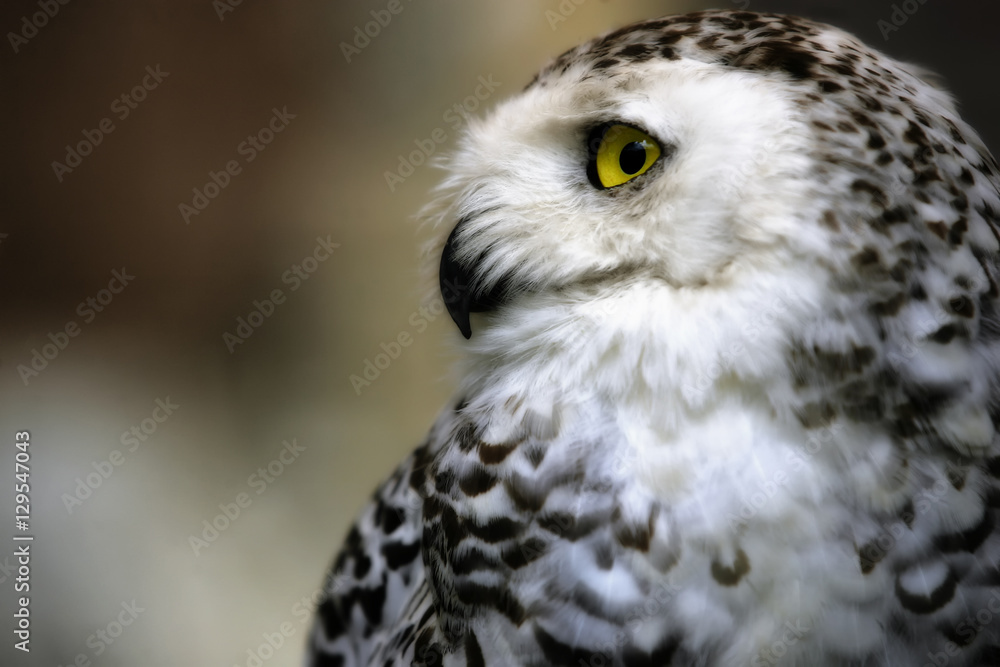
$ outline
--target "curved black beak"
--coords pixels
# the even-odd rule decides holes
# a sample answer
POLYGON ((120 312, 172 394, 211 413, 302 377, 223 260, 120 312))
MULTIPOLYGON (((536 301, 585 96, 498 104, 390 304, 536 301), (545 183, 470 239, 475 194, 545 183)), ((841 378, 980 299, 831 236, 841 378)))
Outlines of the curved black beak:
POLYGON ((483 291, 476 268, 483 259, 482 255, 470 266, 457 261, 457 235, 466 220, 461 220, 451 232, 443 249, 439 272, 439 286, 444 303, 451 317, 465 338, 471 338, 470 313, 490 311, 502 304, 508 293, 508 280, 502 279, 488 291, 483 291))
POLYGON ((451 232, 443 249, 439 272, 439 287, 445 305, 451 317, 467 340, 471 337, 470 313, 473 309, 473 290, 471 284, 470 271, 463 265, 456 261, 456 235, 462 225, 461 221, 451 232))

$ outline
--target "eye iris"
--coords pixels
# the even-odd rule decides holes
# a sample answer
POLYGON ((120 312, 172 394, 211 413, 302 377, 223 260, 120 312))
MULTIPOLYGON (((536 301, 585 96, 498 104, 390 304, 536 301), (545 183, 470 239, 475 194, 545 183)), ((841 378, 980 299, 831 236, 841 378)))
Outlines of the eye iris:
POLYGON ((626 183, 644 173, 660 158, 661 150, 658 142, 645 132, 634 127, 618 123, 595 126, 588 137, 589 157, 586 169, 587 178, 594 187, 601 190, 613 188, 626 183))
POLYGON ((619 164, 623 172, 630 175, 637 173, 645 164, 646 160, 646 150, 644 144, 636 141, 630 143, 623 147, 619 157, 619 164))

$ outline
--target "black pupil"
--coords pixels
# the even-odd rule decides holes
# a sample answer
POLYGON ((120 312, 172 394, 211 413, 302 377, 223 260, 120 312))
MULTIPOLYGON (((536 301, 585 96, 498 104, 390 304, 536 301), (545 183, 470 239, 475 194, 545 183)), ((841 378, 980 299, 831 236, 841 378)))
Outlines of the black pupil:
POLYGON ((638 142, 631 142, 622 149, 619 159, 620 166, 623 172, 630 175, 638 172, 644 165, 646 161, 646 150, 642 143, 638 142))

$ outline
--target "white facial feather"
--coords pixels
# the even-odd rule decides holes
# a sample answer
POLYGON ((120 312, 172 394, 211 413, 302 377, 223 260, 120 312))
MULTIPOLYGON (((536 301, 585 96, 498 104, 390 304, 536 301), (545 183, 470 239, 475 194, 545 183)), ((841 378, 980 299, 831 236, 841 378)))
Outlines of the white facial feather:
MULTIPOLYGON (((428 584, 412 593, 434 598, 383 629, 361 664, 417 659, 436 646, 444 665, 544 664, 912 665, 962 639, 949 664, 970 667, 1000 659, 1000 612, 962 636, 963 617, 1000 598, 1000 532, 996 531, 1000 468, 1000 321, 997 314, 1000 187, 997 164, 938 84, 835 29, 792 17, 746 12, 709 12, 639 23, 580 46, 555 59, 527 89, 469 127, 426 214, 439 236, 430 248, 446 304, 464 336, 462 379, 453 409, 445 410, 428 440, 399 470, 344 551, 342 569, 371 567, 393 542, 378 512, 405 503, 407 526, 421 534, 419 563, 405 575, 428 584), (594 139, 609 125, 626 125, 659 145, 659 159, 619 186, 595 178, 594 139)), ((335 611, 372 603, 379 577, 400 568, 396 561, 372 573, 335 611)))

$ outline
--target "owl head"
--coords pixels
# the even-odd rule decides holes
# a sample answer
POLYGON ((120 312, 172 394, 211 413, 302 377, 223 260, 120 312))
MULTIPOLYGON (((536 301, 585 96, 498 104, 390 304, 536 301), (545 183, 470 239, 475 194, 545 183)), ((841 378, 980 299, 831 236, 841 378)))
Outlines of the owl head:
MULTIPOLYGON (((839 354, 847 366, 869 365, 875 345, 887 354, 913 340, 974 338, 985 323, 994 322, 995 279, 986 257, 997 251, 1000 204, 996 163, 973 131, 961 120, 949 95, 920 70, 880 54, 839 29, 791 16, 737 11, 710 11, 635 23, 567 51, 545 67, 525 89, 470 126, 447 166, 448 174, 428 215, 441 231, 433 250, 444 301, 459 330, 484 357, 528 355, 543 347, 574 355, 583 330, 593 371, 596 357, 629 348, 636 377, 667 376, 670 385, 693 384, 722 358, 731 373, 774 377, 778 355, 783 373, 824 375, 823 359, 839 354), (775 314, 749 335, 745 327, 769 311, 775 314)), ((932 344, 909 356, 914 377, 939 364, 942 352, 932 344)))

